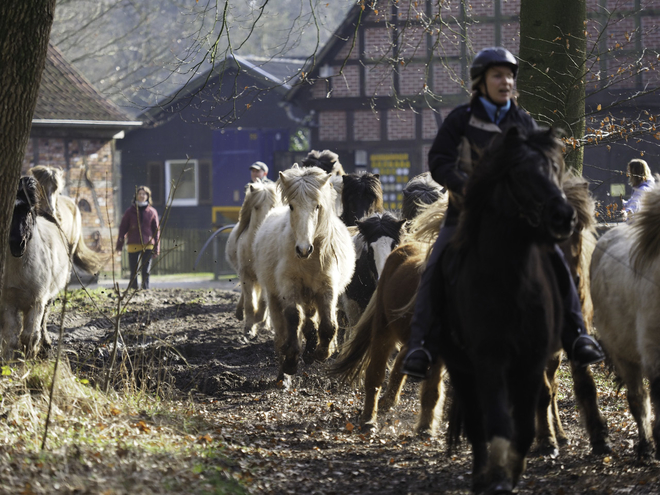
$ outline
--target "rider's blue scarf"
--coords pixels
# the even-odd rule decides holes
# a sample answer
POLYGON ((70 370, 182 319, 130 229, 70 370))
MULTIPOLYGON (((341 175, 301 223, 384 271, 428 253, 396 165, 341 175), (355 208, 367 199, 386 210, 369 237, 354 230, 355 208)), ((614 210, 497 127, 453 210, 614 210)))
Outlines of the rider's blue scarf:
POLYGON ((511 100, 508 100, 506 104, 502 106, 498 106, 489 101, 486 97, 480 96, 479 98, 492 122, 499 124, 503 119, 507 112, 511 107, 511 100))

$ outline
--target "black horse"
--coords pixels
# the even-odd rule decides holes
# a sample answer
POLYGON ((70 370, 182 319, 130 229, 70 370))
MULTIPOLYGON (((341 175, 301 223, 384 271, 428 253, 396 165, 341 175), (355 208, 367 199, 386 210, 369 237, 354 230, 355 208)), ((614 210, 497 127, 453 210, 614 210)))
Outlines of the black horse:
POLYGON ((379 174, 366 173, 359 174, 355 173, 348 174, 343 176, 342 199, 342 213, 340 217, 346 226, 355 226, 357 221, 374 213, 384 213, 382 184, 380 183, 379 174))
POLYGON ((474 492, 511 493, 525 467, 525 457, 535 437, 535 413, 548 357, 558 347, 562 320, 562 299, 548 254, 557 243, 571 235, 575 222, 575 213, 560 188, 563 166, 560 143, 551 130, 533 132, 528 135, 514 127, 496 140, 475 169, 468 182, 458 227, 440 262, 442 282, 435 285, 444 303, 441 313, 445 320, 440 338, 441 357, 447 366, 456 395, 459 414, 450 420, 450 439, 456 440, 461 424, 473 450, 473 488, 474 492))

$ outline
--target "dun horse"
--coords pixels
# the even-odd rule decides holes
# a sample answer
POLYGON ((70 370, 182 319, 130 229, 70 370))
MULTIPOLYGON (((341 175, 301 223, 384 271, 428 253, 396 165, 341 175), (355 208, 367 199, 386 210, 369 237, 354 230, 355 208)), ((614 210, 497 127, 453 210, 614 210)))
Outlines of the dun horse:
POLYGON ((337 329, 337 306, 338 298, 350 281, 354 269, 355 253, 349 231, 333 211, 334 191, 329 181, 330 176, 318 167, 300 168, 295 167, 280 173, 279 181, 285 206, 272 209, 258 231, 254 242, 255 272, 262 289, 266 290, 269 314, 275 334, 275 346, 279 361, 278 380, 296 373, 300 351, 300 332, 305 336, 306 344, 303 359, 307 362, 314 360, 323 361, 328 358, 337 329))
POLYGON ((227 241, 226 250, 226 259, 236 271, 241 283, 241 295, 236 310, 236 316, 241 321, 244 316, 245 333, 248 338, 256 338, 258 325, 263 325, 266 320, 266 299, 258 283, 254 268, 253 242, 257 231, 266 216, 272 208, 280 205, 277 189, 275 183, 268 183, 256 182, 248 185, 246 189, 246 196, 240 211, 238 223, 232 230, 227 241))
POLYGON ((82 225, 82 217, 78 207, 73 199, 61 194, 65 186, 65 179, 61 169, 48 166, 36 166, 29 170, 30 174, 37 180, 40 212, 48 214, 55 218, 69 244, 69 248, 73 255, 74 266, 82 267, 90 273, 94 274, 99 272, 106 262, 100 255, 88 248, 84 241, 82 225))
POLYGON ((604 234, 596 245, 591 266, 591 280, 595 325, 607 353, 614 363, 617 372, 627 387, 627 398, 631 412, 637 424, 639 439, 636 449, 639 456, 643 458, 651 456, 653 449, 651 438, 655 441, 655 457, 660 460, 660 307, 657 303, 660 299, 660 188, 656 187, 645 193, 640 210, 636 213, 634 223, 621 225, 604 234), (651 426, 651 403, 655 412, 655 421, 651 426), (650 396, 644 384, 644 377, 650 382, 650 396))
MULTIPOLYGON (((12 359, 14 351, 22 350, 26 356, 33 357, 39 352, 41 344, 49 345, 50 341, 46 328, 49 302, 65 287, 71 271, 69 241, 65 237, 55 218, 43 211, 39 214, 39 201, 38 182, 32 177, 25 176, 20 178, 10 229, 9 245, 6 250, 1 306, 2 317, 0 333, 3 360, 12 359)), ((90 272, 94 267, 87 265, 81 266, 90 272)))

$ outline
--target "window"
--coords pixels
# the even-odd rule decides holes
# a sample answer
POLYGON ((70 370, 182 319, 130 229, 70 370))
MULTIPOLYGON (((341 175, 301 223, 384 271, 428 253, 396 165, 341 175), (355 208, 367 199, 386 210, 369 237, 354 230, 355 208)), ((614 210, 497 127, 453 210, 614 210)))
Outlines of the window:
POLYGON ((197 206, 199 198, 198 193, 198 182, 197 178, 198 172, 198 160, 170 160, 165 162, 165 198, 169 198, 173 188, 175 189, 172 202, 172 206, 197 206))

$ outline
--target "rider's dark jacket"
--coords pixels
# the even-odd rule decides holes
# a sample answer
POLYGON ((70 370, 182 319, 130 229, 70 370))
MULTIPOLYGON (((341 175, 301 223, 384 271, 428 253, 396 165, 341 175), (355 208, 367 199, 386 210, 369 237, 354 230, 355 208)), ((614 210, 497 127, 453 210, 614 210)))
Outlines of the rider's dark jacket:
MULTIPOLYGON (((461 167, 458 159, 464 136, 468 140, 471 147, 472 163, 477 164, 480 152, 487 148, 494 137, 511 126, 516 125, 526 131, 536 129, 537 125, 532 117, 512 102, 511 106, 498 125, 492 122, 479 98, 475 96, 469 104, 458 106, 444 120, 429 152, 429 168, 433 179, 453 193, 462 194, 468 175, 461 167)), ((450 199, 445 221, 445 225, 455 225, 458 220, 458 209, 454 202, 450 199)))

